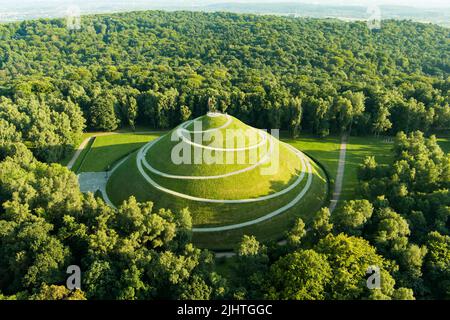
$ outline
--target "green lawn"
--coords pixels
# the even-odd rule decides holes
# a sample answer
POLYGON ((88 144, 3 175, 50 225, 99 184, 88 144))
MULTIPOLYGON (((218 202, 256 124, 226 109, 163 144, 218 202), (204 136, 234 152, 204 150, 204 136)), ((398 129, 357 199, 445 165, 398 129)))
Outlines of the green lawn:
MULTIPOLYGON (((350 136, 347 145, 346 162, 343 187, 341 200, 346 200, 358 198, 357 187, 358 187, 357 174, 358 167, 366 156, 375 156, 376 161, 380 164, 391 164, 393 160, 392 148, 394 144, 386 142, 384 137, 366 136, 362 137, 350 136)), ((331 180, 335 180, 339 157, 340 137, 334 136, 323 138, 324 139, 309 135, 303 135, 297 139, 282 138, 281 140, 289 143, 299 149, 312 156, 324 166, 329 173, 331 180)), ((438 143, 445 152, 450 152, 450 135, 438 135, 438 143)))
MULTIPOLYGON (((87 148, 87 153, 83 162, 78 172, 95 172, 104 171, 111 167, 115 163, 127 155, 138 149, 147 142, 159 137, 160 133, 150 133, 146 134, 136 133, 125 133, 123 134, 114 134, 103 136, 98 136, 90 148, 87 148)), ((78 161, 82 161, 82 154, 78 160, 78 161)))
MULTIPOLYGON (((358 198, 357 189, 358 184, 357 177, 357 171, 359 166, 363 161, 366 156, 374 156, 379 164, 390 164, 393 160, 391 149, 394 144, 385 142, 385 138, 378 138, 371 136, 358 137, 350 136, 347 145, 346 162, 344 174, 344 180, 341 200, 346 200, 358 198)), ((328 172, 332 183, 336 177, 340 150, 340 144, 341 138, 337 136, 331 136, 324 138, 320 138, 310 135, 303 135, 297 139, 284 138, 282 134, 282 141, 286 142, 301 150, 311 156, 322 164, 328 172)))
MULTIPOLYGON (((126 127, 120 129, 112 133, 130 133, 132 135, 138 135, 143 132, 156 133, 160 134, 159 131, 153 131, 148 129, 150 128, 143 126, 136 126, 136 128, 126 127)), ((91 145, 88 144, 83 150, 80 154, 71 171, 77 172, 86 154, 90 149, 91 145)), ((77 148, 85 139, 99 135, 107 135, 112 134, 107 132, 86 132, 82 134, 81 139, 77 143, 77 148)), ((64 166, 68 166, 67 165, 74 155, 76 151, 76 148, 65 157, 58 162, 60 164, 64 166)), ((165 133, 162 130, 161 133, 165 133)))
POLYGON ((344 171, 344 180, 341 200, 349 200, 358 198, 357 186, 358 188, 357 171, 359 166, 363 161, 366 156, 375 156, 376 161, 380 164, 390 164, 393 160, 393 155, 391 150, 394 144, 392 143, 385 142, 384 137, 378 138, 371 136, 358 137, 352 136, 348 139, 347 147, 345 173, 344 171))
POLYGON ((340 137, 336 136, 331 136, 324 138, 319 138, 315 136, 307 134, 302 134, 298 139, 293 139, 285 137, 286 133, 282 133, 281 138, 282 141, 288 143, 298 149, 312 157, 324 166, 330 176, 331 181, 336 177, 337 171, 340 147, 340 137))
POLYGON ((438 142, 443 151, 447 153, 450 152, 450 134, 446 135, 438 135, 438 142))

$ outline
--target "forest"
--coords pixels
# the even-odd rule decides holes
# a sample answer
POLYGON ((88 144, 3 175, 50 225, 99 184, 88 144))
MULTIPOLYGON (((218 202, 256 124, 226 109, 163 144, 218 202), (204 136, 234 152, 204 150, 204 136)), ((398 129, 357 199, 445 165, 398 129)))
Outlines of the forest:
POLYGON ((450 130, 450 53, 449 30, 441 26, 405 21, 384 20, 380 30, 370 30, 364 22, 344 22, 332 19, 292 18, 221 13, 147 11, 115 14, 83 16, 80 30, 68 30, 64 19, 47 19, 0 24, 0 299, 450 299, 450 154, 439 147, 435 134, 450 130), (152 202, 139 203, 132 197, 116 210, 107 206, 100 198, 80 192, 76 174, 57 163, 76 149, 84 131, 106 131, 143 126, 155 129, 170 129, 188 119, 205 114, 209 109, 226 112, 255 127, 284 129, 294 138, 305 132, 319 138, 343 133, 395 137, 392 166, 379 165, 374 157, 365 158, 358 172, 360 198, 347 201, 331 217, 326 207, 317 212, 311 227, 299 219, 286 234, 287 244, 261 243, 253 236, 245 236, 237 248, 237 256, 229 274, 220 273, 221 264, 210 251, 196 248, 191 242, 191 215, 189 211, 154 210, 152 202), (67 265, 79 264, 84 272, 82 290, 70 291, 65 286, 67 265), (365 269, 372 264, 380 265, 384 281, 381 289, 372 291, 361 286, 366 280, 365 269))

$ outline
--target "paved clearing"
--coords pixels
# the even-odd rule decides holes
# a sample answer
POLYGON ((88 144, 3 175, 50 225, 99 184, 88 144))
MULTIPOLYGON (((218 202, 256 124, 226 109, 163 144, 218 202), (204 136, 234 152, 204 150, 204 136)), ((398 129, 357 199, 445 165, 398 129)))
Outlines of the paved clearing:
POLYGON ((104 200, 107 204, 113 208, 118 209, 110 200, 107 194, 106 189, 106 185, 109 179, 116 169, 126 161, 130 157, 127 156, 119 162, 109 171, 105 172, 87 172, 79 174, 78 178, 80 186, 80 191, 85 193, 87 192, 91 192, 95 193, 97 191, 101 192, 104 200))
POLYGON ((80 191, 84 193, 89 192, 96 193, 94 192, 100 191, 106 203, 110 206, 114 207, 114 206, 109 199, 106 192, 106 185, 111 173, 112 172, 89 172, 85 173, 78 174, 78 178, 80 186, 80 191))

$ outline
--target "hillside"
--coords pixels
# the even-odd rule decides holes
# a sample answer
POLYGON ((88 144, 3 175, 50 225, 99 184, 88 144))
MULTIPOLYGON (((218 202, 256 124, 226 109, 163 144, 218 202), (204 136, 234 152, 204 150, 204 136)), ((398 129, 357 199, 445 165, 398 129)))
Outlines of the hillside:
POLYGON ((160 138, 152 141, 128 158, 112 175, 107 185, 107 192, 112 202, 118 206, 132 195, 141 202, 152 201, 159 208, 167 208, 177 212, 187 207, 192 213, 193 229, 197 245, 212 248, 232 248, 244 232, 255 229, 254 233, 264 239, 276 239, 283 236, 282 228, 296 216, 300 216, 307 221, 326 200, 328 186, 324 173, 314 162, 302 153, 265 132, 251 128, 235 118, 227 115, 209 113, 208 115, 186 122, 160 138), (181 145, 180 154, 186 152, 189 156, 178 160, 179 152, 173 152, 181 145), (271 221, 279 215, 283 223, 271 221), (214 233, 219 242, 204 239, 214 237, 214 233), (200 143, 196 142, 195 133, 199 135, 200 143), (176 164, 180 160, 184 160, 184 164, 176 164), (265 232, 261 233, 261 223, 265 232))

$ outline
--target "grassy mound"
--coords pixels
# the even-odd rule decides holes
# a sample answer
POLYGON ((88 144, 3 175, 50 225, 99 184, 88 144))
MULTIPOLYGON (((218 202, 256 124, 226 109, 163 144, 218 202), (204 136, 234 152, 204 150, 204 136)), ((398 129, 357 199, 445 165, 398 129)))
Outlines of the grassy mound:
POLYGON ((187 207, 191 210, 195 229, 204 228, 231 226, 267 216, 281 208, 287 207, 283 212, 260 223, 227 231, 203 232, 195 232, 194 240, 198 245, 214 249, 224 249, 232 247, 244 233, 254 234, 264 240, 279 238, 297 216, 306 220, 324 203, 327 192, 327 183, 324 172, 310 159, 296 150, 265 133, 247 126, 234 117, 222 116, 202 116, 196 124, 188 122, 175 129, 141 150, 141 159, 138 151, 133 154, 112 174, 107 186, 107 192, 111 201, 118 205, 130 196, 134 196, 140 201, 153 201, 156 207, 177 210, 187 207), (173 160, 172 150, 181 144, 185 150, 190 150, 192 163, 195 152, 208 150, 201 147, 236 149, 228 152, 237 158, 245 159, 248 163, 217 163, 213 164, 199 163, 176 164, 173 160), (232 144, 226 137, 229 129, 239 130, 245 137, 244 142, 239 145, 235 139, 232 144), (203 132, 201 142, 191 137, 199 130, 200 122, 203 132), (189 138, 185 143, 182 138, 174 139, 177 134, 176 130, 184 136, 189 138), (211 179, 200 179, 191 177, 221 176, 211 179), (193 200, 189 197, 211 200, 215 202, 193 200), (142 164, 144 159, 153 170, 142 164), (276 169, 270 172, 263 171, 271 167, 276 169), (303 194, 302 198, 296 202, 299 194, 303 194), (149 183, 149 179, 156 184, 149 183), (238 203, 244 199, 245 203, 238 203))

